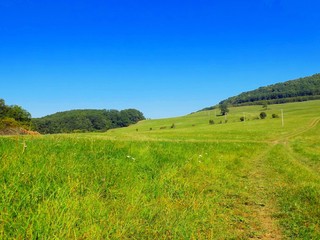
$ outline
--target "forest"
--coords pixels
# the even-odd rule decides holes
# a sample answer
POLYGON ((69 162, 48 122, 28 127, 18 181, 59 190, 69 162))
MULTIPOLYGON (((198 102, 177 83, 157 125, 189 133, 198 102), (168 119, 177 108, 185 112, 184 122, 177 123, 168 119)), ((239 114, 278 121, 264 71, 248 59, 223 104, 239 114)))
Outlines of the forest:
POLYGON ((226 103, 233 106, 259 104, 263 104, 265 101, 268 104, 274 104, 290 102, 298 102, 303 101, 320 99, 320 74, 314 74, 314 75, 307 77, 297 79, 271 85, 259 88, 255 90, 242 93, 240 95, 229 98, 220 102, 220 103, 226 103))
POLYGON ((122 127, 126 127, 139 121, 145 119, 143 113, 135 109, 127 109, 119 111, 117 110, 98 110, 94 109, 78 110, 73 110, 60 112, 40 118, 32 118, 30 113, 28 111, 17 105, 7 105, 4 99, 0 99, 0 134, 25 134, 28 129, 28 131, 32 130, 44 134, 63 133, 82 132, 106 131, 109 129, 122 127))
POLYGON ((143 113, 135 109, 128 109, 119 111, 117 110, 106 110, 86 109, 84 110, 72 110, 68 111, 60 112, 40 118, 36 118, 32 119, 32 126, 33 130, 37 131, 44 134, 62 133, 81 132, 106 131, 109 129, 122 127, 126 127, 139 121, 145 119, 143 113))
MULTIPOLYGON (((4 100, 0 98, 0 129, 16 127, 22 127, 29 130, 33 130, 43 134, 83 132, 106 131, 113 128, 126 127, 139 121, 145 119, 143 113, 135 109, 115 110, 99 110, 93 109, 77 110, 73 110, 57 113, 40 118, 32 118, 30 113, 18 105, 6 105, 4 100)), ((320 74, 315 74, 311 76, 297 79, 262 87, 252 91, 245 92, 233 97, 227 99, 220 102, 220 105, 231 106, 262 105, 304 101, 320 99, 320 74)), ((218 107, 216 106, 205 108, 199 111, 213 109, 218 107)))

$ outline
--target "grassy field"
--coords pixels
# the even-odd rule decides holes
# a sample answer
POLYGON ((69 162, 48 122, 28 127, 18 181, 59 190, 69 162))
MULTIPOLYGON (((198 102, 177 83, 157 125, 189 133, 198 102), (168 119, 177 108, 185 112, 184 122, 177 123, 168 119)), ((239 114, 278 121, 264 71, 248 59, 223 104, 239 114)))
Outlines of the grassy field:
POLYGON ((266 120, 257 119, 262 109, 258 106, 231 108, 225 124, 225 116, 216 116, 215 110, 197 113, 182 117, 143 121, 127 128, 111 130, 106 133, 97 133, 0 138, 0 182, 1 186, 0 205, 0 239, 271 239, 320 239, 320 101, 308 102, 269 106, 266 120), (284 113, 284 127, 281 119, 281 108, 284 113), (277 114, 280 118, 271 118, 272 113, 277 114), (247 117, 245 122, 239 121, 242 116, 247 117), (214 120, 215 124, 210 125, 208 120, 214 120))

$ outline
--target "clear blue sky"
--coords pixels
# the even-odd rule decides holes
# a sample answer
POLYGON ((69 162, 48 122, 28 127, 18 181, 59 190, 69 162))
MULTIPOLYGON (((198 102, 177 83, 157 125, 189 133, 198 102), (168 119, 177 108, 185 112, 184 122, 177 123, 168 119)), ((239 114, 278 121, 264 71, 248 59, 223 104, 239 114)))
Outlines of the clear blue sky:
POLYGON ((15 104, 20 105, 31 113, 34 118, 65 110, 89 108, 100 109, 118 109, 135 108, 140 110, 149 118, 158 118, 184 115, 215 104, 226 98, 261 86, 305 76, 320 72, 320 4, 318 0, 191 0, 79 0, 75 1, 61 0, 0 0, 0 96, 10 105, 15 104))

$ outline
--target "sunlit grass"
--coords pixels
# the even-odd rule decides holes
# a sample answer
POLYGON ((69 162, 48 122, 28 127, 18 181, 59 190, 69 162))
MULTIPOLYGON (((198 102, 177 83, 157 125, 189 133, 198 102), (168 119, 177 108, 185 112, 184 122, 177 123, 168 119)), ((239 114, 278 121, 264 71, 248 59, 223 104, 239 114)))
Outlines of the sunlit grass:
POLYGON ((127 128, 112 130, 105 133, 70 134, 33 137, 0 137, 0 182, 1 186, 0 205, 0 239, 44 239, 48 238, 67 239, 234 239, 262 238, 271 231, 283 238, 316 239, 320 237, 319 222, 319 194, 320 190, 319 163, 320 156, 319 139, 320 127, 317 121, 320 101, 269 106, 268 118, 264 120, 253 119, 262 111, 261 106, 231 108, 227 123, 218 124, 224 117, 212 118, 213 112, 200 112, 189 116, 172 119, 148 120, 127 128), (281 118, 271 119, 271 113, 278 112, 284 109, 286 126, 282 127, 281 118), (244 111, 250 118, 245 122, 239 122, 244 111), (265 216, 269 217, 269 221, 274 221, 274 225, 264 223, 265 216), (211 118, 215 121, 215 125, 208 125, 211 118), (278 226, 280 231, 273 231, 274 226, 278 226), (174 123, 176 128, 169 128, 174 123), (167 125, 166 129, 159 128, 167 125))
POLYGON ((215 110, 201 112, 182 117, 168 119, 152 120, 146 120, 127 128, 111 130, 106 134, 101 134, 101 137, 107 137, 115 139, 152 140, 191 140, 204 140, 213 141, 230 140, 251 141, 270 140, 279 139, 279 137, 285 137, 289 134, 300 129, 304 129, 307 124, 311 121, 312 117, 318 116, 320 101, 312 101, 308 102, 273 105, 268 106, 268 110, 264 110, 261 106, 251 106, 231 108, 227 118, 227 122, 225 125, 225 116, 214 116, 219 113, 219 109, 215 110), (263 120, 258 119, 259 115, 263 110, 267 113, 267 118, 263 120), (284 127, 282 127, 281 110, 283 110, 284 116, 284 127), (246 121, 241 123, 240 119, 244 114, 246 117, 246 121), (272 119, 272 114, 276 114, 280 117, 272 119), (209 123, 210 119, 214 120, 215 124, 211 125, 209 123), (175 129, 170 128, 172 124, 175 124, 175 129), (167 127, 164 129, 160 128, 167 127))
POLYGON ((28 238, 35 234, 43 237, 56 236, 69 238, 74 236, 81 237, 113 237, 120 238, 133 236, 137 237, 150 236, 148 237, 170 236, 180 238, 187 238, 200 236, 223 237, 230 226, 234 227, 234 231, 228 231, 228 236, 238 236, 237 208, 232 207, 243 197, 244 183, 238 180, 246 171, 247 160, 253 157, 262 146, 258 144, 235 143, 221 144, 151 142, 129 142, 54 138, 20 139, 1 139, 2 144, 8 146, 4 151, 2 161, 10 164, 2 165, 2 198, 1 202, 2 214, 1 233, 5 236, 28 238), (26 141, 27 151, 22 153, 22 141, 26 141))

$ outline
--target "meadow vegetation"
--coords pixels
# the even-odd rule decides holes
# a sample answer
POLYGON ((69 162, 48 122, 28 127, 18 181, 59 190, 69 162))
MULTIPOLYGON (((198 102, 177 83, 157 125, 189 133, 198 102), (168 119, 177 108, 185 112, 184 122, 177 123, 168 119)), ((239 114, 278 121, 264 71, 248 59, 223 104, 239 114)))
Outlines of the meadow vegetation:
POLYGON ((86 133, 32 136, 0 137, 0 182, 1 186, 0 205, 0 239, 44 239, 48 238, 67 239, 262 239, 320 239, 320 124, 320 100, 280 105, 269 105, 267 110, 259 106, 232 107, 227 115, 221 117, 217 110, 205 111, 174 118, 142 121, 129 127, 109 130, 105 133, 86 133), (266 119, 260 119, 260 112, 266 112, 266 119), (282 121, 281 108, 284 113, 284 127, 282 121))

